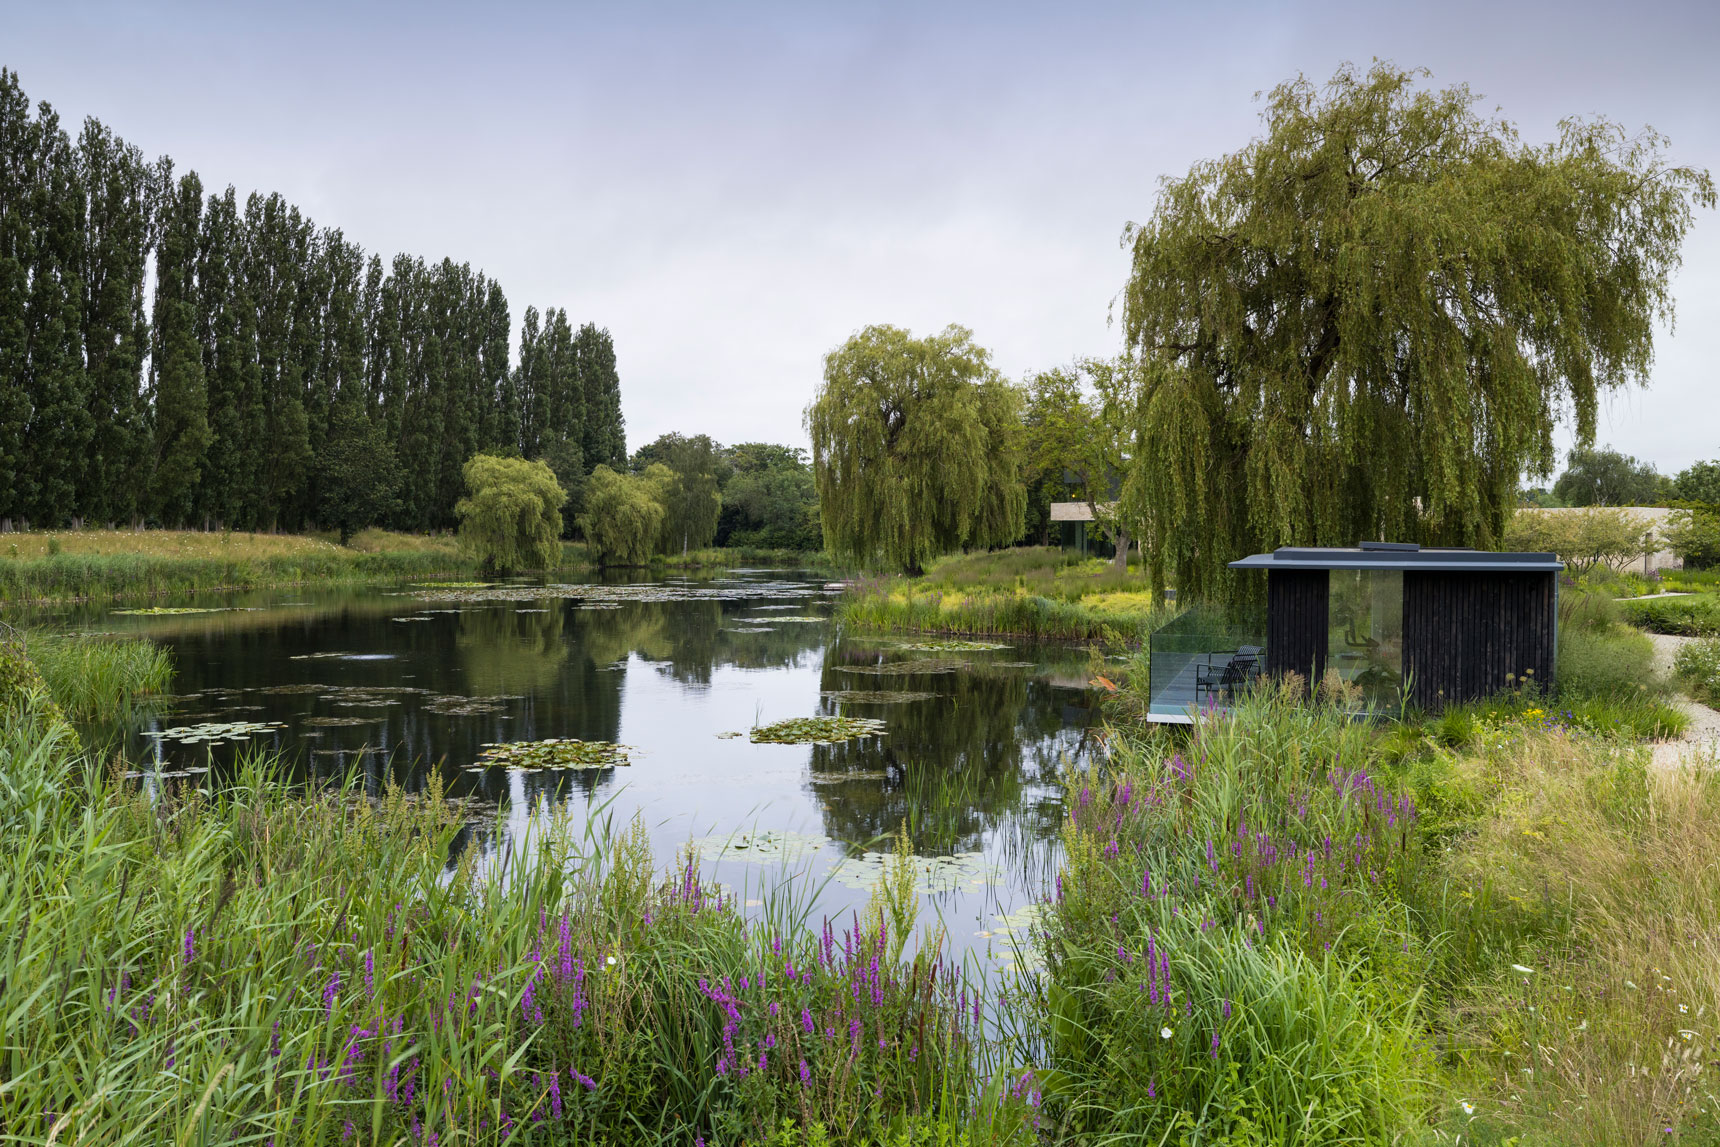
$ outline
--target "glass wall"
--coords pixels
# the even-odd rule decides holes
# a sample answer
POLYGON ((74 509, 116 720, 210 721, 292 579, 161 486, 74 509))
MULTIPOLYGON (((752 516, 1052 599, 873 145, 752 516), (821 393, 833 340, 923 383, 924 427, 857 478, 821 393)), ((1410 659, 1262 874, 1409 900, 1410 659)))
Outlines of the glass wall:
POLYGON ((1330 698, 1370 712, 1396 710, 1401 702, 1403 678, 1403 572, 1394 570, 1333 570, 1329 574, 1328 644, 1323 689, 1330 698))
POLYGON ((1196 710, 1226 706, 1237 693, 1260 679, 1265 666, 1264 617, 1252 614, 1242 618, 1230 617, 1200 609, 1190 609, 1157 630, 1149 637, 1149 717, 1163 721, 1188 721, 1196 710))

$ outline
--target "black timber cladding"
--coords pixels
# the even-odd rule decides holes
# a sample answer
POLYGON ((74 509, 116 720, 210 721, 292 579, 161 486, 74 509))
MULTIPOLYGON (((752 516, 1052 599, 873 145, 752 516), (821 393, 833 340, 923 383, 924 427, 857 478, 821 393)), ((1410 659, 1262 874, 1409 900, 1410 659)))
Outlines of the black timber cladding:
POLYGON ((1266 649, 1267 671, 1273 676, 1294 671, 1316 682, 1323 673, 1328 640, 1329 574, 1325 569, 1271 569, 1268 575, 1267 645, 1266 649))
POLYGON ((1555 680, 1557 574, 1553 572, 1514 572, 1408 571, 1404 572, 1404 667, 1416 702, 1427 710, 1438 710, 1447 703, 1484 698, 1529 679, 1551 689, 1555 680))
POLYGON ((1268 570, 1268 671, 1323 674, 1327 640, 1329 570, 1395 570, 1403 572, 1403 656, 1414 700, 1425 709, 1438 710, 1448 703, 1480 699, 1527 680, 1552 688, 1557 637, 1557 577, 1564 567, 1553 553, 1531 552, 1506 553, 1463 549, 1424 549, 1413 544, 1363 543, 1353 548, 1286 547, 1231 563, 1231 568, 1268 570))

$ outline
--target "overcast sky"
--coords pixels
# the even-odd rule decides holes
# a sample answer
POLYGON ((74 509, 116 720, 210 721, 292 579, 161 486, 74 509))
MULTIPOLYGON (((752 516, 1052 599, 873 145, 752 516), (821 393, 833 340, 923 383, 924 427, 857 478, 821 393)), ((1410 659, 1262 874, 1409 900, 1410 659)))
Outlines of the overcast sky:
MULTIPOLYGON (((1465 82, 1540 143, 1563 115, 1596 114, 1670 135, 1673 161, 1720 170, 1720 3, 1420 4, 1414 14, 1387 4, 721 4, 105 4, 0 0, 0 60, 72 124, 94 114, 151 156, 166 153, 213 184, 276 191, 372 251, 468 261, 500 281, 518 317, 526 305, 559 306, 614 333, 630 448, 669 430, 804 444, 801 417, 827 352, 864 324, 893 323, 921 333, 966 324, 1009 376, 1120 348, 1109 310, 1127 272, 1120 230, 1151 215, 1157 179, 1243 145, 1259 131, 1257 92, 1299 73, 1323 80, 1344 60, 1429 67, 1438 84, 1465 82)), ((1599 437, 1670 472, 1720 453, 1720 214, 1702 211, 1685 249, 1675 333, 1661 335, 1651 387, 1610 400, 1599 437)))

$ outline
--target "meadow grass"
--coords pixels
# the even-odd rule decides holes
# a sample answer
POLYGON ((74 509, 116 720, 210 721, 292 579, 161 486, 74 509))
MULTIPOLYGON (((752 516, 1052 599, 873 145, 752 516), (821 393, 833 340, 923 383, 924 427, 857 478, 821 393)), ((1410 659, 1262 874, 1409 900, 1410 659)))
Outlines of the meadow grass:
POLYGON ((1046 640, 1091 641, 1120 646, 1135 646, 1176 612, 1155 600, 1144 575, 1116 572, 1107 563, 1076 557, 1051 548, 1035 547, 949 557, 933 563, 923 577, 874 579, 857 581, 838 609, 838 620, 860 631, 934 633, 974 636, 1017 636, 1046 640))
POLYGON ((1262 690, 1185 733, 1114 727, 1107 771, 1069 777, 1063 870, 1039 935, 1048 974, 1023 990, 1019 1042, 1043 1049, 1035 1066, 1048 1122, 1092 1142, 1365 1143, 1647 1144, 1720 1142, 1720 1102, 1711 1067, 1720 1050, 1720 773, 1696 768, 1650 772, 1646 746, 1623 731, 1594 732, 1529 705, 1488 715, 1462 710, 1425 724, 1367 724, 1305 703, 1295 688, 1262 690))

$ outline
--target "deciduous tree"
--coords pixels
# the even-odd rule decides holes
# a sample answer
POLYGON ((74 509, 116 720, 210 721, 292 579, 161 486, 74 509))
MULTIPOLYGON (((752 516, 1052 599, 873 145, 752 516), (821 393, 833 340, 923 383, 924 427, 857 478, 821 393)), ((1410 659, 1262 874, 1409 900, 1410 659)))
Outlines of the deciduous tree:
POLYGON ((958 549, 1008 544, 1021 534, 1025 505, 1019 393, 992 368, 987 352, 974 343, 971 332, 956 325, 920 340, 900 328, 872 325, 826 356, 823 383, 806 413, 825 541, 830 552, 858 561, 918 572, 928 558, 958 549))
POLYGON ((1510 124, 1477 116, 1469 89, 1425 90, 1415 74, 1377 63, 1366 75, 1344 66, 1322 90, 1304 79, 1280 85, 1267 97, 1262 138, 1163 185, 1152 219, 1124 232, 1133 263, 1120 315, 1126 344, 1143 359, 1136 456, 1124 508, 1145 531, 1151 554, 1170 565, 1182 596, 1224 595, 1231 585, 1227 561, 1281 544, 1350 544, 1369 537, 1487 546, 1498 543, 1522 474, 1551 472, 1554 427, 1564 409, 1573 410, 1579 443, 1592 442, 1599 396, 1647 377, 1654 326, 1673 310, 1669 282, 1695 207, 1715 203, 1707 172, 1667 164, 1664 139, 1597 120, 1568 120, 1550 145, 1525 145, 1510 124))
POLYGON ((586 488, 586 508, 579 520, 580 529, 587 541, 592 559, 600 565, 643 565, 648 561, 659 540, 665 511, 654 497, 648 478, 617 472, 600 463, 589 475, 586 488))
POLYGON ((566 497, 546 464, 519 459, 480 454, 469 460, 463 470, 469 494, 454 507, 460 522, 459 536, 462 547, 476 557, 487 571, 504 572, 522 569, 549 569, 558 564, 562 526, 561 507, 566 497))

